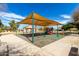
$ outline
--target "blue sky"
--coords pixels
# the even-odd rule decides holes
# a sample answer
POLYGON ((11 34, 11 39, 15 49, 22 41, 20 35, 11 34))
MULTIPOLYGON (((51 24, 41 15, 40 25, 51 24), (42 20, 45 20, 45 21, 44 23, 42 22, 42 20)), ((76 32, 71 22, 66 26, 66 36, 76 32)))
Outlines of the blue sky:
MULTIPOLYGON (((46 17, 44 18, 48 18, 48 19, 57 21, 63 24, 64 24, 70 21, 71 20, 71 16, 74 11, 79 5, 79 4, 75 3, 34 3, 36 4, 32 3, 10 3, 6 4, 0 4, 0 18, 4 24, 9 26, 8 23, 10 20, 16 20, 14 21, 18 22, 22 20, 26 17, 33 11, 41 15, 42 16, 46 17)), ((26 25, 21 25, 20 28, 22 28, 26 25)))

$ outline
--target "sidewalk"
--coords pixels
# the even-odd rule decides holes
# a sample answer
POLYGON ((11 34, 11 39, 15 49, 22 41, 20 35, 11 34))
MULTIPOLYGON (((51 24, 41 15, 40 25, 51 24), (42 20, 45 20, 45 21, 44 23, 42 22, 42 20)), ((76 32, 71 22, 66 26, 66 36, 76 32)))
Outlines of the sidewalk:
POLYGON ((69 53, 72 46, 74 46, 78 48, 79 50, 79 37, 73 36, 72 35, 68 36, 65 37, 59 40, 49 44, 41 48, 38 47, 29 42, 26 41, 20 38, 15 35, 11 34, 7 34, 9 35, 2 35, 0 38, 2 43, 3 42, 7 42, 8 46, 9 44, 10 51, 10 55, 16 56, 16 55, 20 56, 21 55, 25 56, 23 55, 28 56, 26 55, 31 56, 68 56, 69 53))
POLYGON ((11 51, 10 50, 11 54, 10 55, 15 55, 13 56, 18 55, 31 55, 29 56, 33 55, 37 55, 40 54, 36 52, 40 51, 40 48, 35 46, 35 45, 32 44, 27 42, 27 41, 24 40, 12 34, 7 34, 9 35, 2 35, 0 38, 2 42, 7 42, 7 44, 8 44, 11 51), (14 53, 15 53, 16 54, 14 54, 14 53))
MULTIPOLYGON (((74 46, 78 48, 79 48, 79 37, 71 36, 67 36, 55 42, 41 48, 43 50, 50 53, 48 54, 52 54, 50 55, 54 54, 56 56, 68 56, 69 53, 72 46, 74 46)), ((78 51, 78 53, 79 53, 79 52, 78 51)))

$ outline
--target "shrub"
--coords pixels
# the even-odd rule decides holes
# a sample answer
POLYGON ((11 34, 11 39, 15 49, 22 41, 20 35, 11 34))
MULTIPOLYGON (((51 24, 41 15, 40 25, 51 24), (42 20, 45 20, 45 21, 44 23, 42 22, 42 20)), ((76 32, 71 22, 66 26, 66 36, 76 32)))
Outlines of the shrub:
POLYGON ((0 27, 0 33, 3 31, 0 27))

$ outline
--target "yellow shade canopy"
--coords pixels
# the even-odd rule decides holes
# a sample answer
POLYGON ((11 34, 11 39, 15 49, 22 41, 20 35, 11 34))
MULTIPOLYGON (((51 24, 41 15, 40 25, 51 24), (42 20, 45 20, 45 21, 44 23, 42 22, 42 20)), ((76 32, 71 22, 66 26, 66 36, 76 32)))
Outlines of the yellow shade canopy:
POLYGON ((43 26, 48 26, 55 25, 59 25, 60 23, 52 20, 48 20, 48 19, 43 17, 36 13, 32 13, 34 14, 31 14, 23 20, 20 22, 18 23, 21 24, 28 24, 32 25, 32 16, 34 20, 34 25, 43 26))

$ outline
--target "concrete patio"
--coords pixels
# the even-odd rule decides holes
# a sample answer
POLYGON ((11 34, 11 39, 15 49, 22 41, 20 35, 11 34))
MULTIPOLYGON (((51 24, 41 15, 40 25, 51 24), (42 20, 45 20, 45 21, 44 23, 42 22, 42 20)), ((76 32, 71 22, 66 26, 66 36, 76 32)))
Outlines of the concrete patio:
POLYGON ((9 34, 7 35, 2 35, 0 38, 1 42, 5 42, 9 45, 10 51, 10 55, 15 55, 13 56, 18 55, 24 55, 22 56, 27 55, 25 56, 30 55, 28 56, 36 55, 34 56, 38 55, 39 57, 39 55, 42 56, 68 56, 68 55, 72 46, 73 48, 74 46, 78 48, 79 48, 79 37, 77 36, 72 36, 74 35, 67 36, 61 39, 51 43, 41 48, 38 47, 29 42, 26 41, 20 38, 13 34, 9 34))

